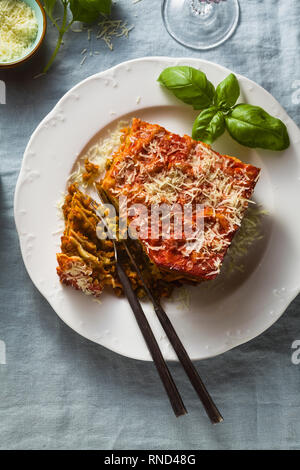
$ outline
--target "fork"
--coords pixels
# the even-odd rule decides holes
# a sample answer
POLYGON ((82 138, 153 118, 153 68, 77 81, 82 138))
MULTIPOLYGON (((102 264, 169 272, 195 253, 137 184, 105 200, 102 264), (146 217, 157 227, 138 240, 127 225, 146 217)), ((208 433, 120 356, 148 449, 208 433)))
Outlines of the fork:
MULTIPOLYGON (((185 348, 177 334, 169 318, 156 297, 148 286, 125 240, 117 241, 122 245, 126 252, 143 285, 145 291, 149 299, 152 303, 156 314, 169 340, 191 383, 202 403, 212 423, 214 424, 222 422, 223 418, 221 414, 212 399, 189 356, 185 348)), ((124 290, 132 309, 138 301, 139 307, 142 311, 141 306, 131 286, 129 279, 118 262, 117 270, 120 280, 125 280, 128 291, 124 290), (130 292, 131 301, 128 297, 127 292, 130 292)), ((94 185, 102 205, 109 202, 106 197, 106 195, 101 193, 96 185, 94 185)), ((117 258, 117 245, 114 238, 110 233, 110 237, 113 242, 116 260, 117 258)), ((101 214, 101 220, 107 228, 106 222, 101 214)), ((155 341, 152 331, 150 330, 155 341)), ((97 212, 100 216, 98 209, 97 212)))
POLYGON ((131 283, 122 265, 119 260, 118 251, 119 242, 116 242, 106 221, 99 210, 99 208, 96 203, 92 200, 91 205, 101 220, 113 244, 117 274, 122 285, 126 296, 134 314, 137 322, 148 348, 168 396, 176 417, 186 414, 187 412, 181 397, 167 365, 164 359, 158 344, 153 333, 140 303, 131 285, 131 283))

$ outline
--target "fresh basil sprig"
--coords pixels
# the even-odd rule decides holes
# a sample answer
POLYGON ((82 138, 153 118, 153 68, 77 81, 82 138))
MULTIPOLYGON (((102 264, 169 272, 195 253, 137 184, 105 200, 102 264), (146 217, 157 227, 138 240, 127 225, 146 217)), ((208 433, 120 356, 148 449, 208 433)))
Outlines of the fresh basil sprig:
POLYGON ((222 112, 215 106, 213 106, 203 110, 198 116, 194 122, 192 131, 192 135, 195 136, 201 135, 201 139, 197 139, 210 144, 211 144, 220 136, 224 133, 225 129, 225 120, 222 112))
POLYGON ((201 71, 191 67, 181 66, 169 67, 162 72, 158 78, 158 81, 172 92, 175 96, 186 104, 191 104, 196 109, 203 109, 213 104, 213 99, 215 94, 215 90, 213 84, 207 80, 206 75, 201 71))
POLYGON ((80 21, 86 23, 91 23, 97 20, 100 14, 107 16, 110 15, 111 9, 111 0, 43 0, 43 6, 48 16, 58 31, 58 37, 55 49, 48 63, 43 69, 43 73, 47 72, 51 66, 61 46, 64 34, 69 30, 74 21, 80 21), (62 5, 63 9, 63 16, 60 25, 53 15, 54 8, 58 4, 62 5), (71 12, 72 16, 70 20, 68 18, 71 12))
POLYGON ((231 73, 214 89, 214 87, 203 72, 192 67, 185 66, 167 67, 160 75, 158 81, 175 95, 179 99, 185 103, 190 104, 196 109, 202 110, 193 124, 192 137, 196 140, 200 140, 211 145, 227 129, 232 138, 244 146, 255 148, 257 147, 272 150, 285 150, 290 144, 287 128, 281 120, 270 115, 260 107, 247 104, 236 104, 240 94, 240 89, 238 81, 235 75, 231 73))
POLYGON ((283 150, 289 146, 289 138, 286 126, 282 121, 270 115, 260 107, 247 104, 238 104, 225 116, 226 126, 230 135, 237 141, 243 145, 250 147, 258 147, 273 150, 283 150))
POLYGON ((236 102, 239 97, 240 93, 240 89, 238 81, 235 75, 231 73, 217 86, 214 101, 216 105, 222 108, 229 108, 233 106, 236 102))

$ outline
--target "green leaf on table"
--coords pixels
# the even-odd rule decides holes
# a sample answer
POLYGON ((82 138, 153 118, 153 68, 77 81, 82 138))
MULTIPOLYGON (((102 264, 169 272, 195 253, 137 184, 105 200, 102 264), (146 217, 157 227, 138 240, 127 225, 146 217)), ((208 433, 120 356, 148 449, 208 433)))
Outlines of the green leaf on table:
POLYGON ((223 114, 215 105, 202 111, 197 117, 194 123, 192 131, 192 135, 193 139, 202 141, 208 144, 212 144, 220 135, 222 135, 225 129, 225 122, 223 114))
POLYGON ((230 108, 235 104, 240 94, 240 89, 238 81, 235 75, 231 73, 217 86, 214 101, 215 104, 220 107, 230 108))
POLYGON ((111 10, 111 0, 70 0, 70 8, 72 12, 74 21, 81 21, 87 23, 91 23, 97 20, 100 14, 102 14, 106 16, 110 14, 111 10))
POLYGON ((92 10, 96 10, 104 15, 110 15, 111 11, 111 7, 112 1, 110 0, 81 0, 81 3, 87 7, 85 8, 92 10))
POLYGON ((207 79, 206 75, 201 71, 189 66, 176 66, 164 69, 158 78, 158 82, 164 86, 174 94, 180 100, 187 104, 191 104, 196 109, 204 109, 212 104, 215 92, 214 86, 207 79))
POLYGON ((231 137, 243 145, 253 148, 257 147, 272 150, 284 150, 289 146, 290 142, 286 126, 281 120, 270 115, 260 107, 247 104, 238 104, 225 116, 226 126, 231 137))

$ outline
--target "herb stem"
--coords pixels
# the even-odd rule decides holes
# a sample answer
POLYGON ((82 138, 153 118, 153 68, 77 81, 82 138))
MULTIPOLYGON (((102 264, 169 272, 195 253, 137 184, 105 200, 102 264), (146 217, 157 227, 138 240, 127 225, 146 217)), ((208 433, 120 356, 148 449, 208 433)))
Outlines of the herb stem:
POLYGON ((58 36, 55 48, 48 63, 43 69, 43 74, 45 74, 51 67, 56 57, 63 42, 63 37, 69 30, 72 24, 76 21, 89 24, 96 22, 99 18, 100 15, 105 16, 110 16, 112 0, 42 0, 44 8, 49 18, 57 30, 58 32, 58 36), (63 9, 63 16, 62 20, 54 18, 53 13, 58 2, 63 9))
MULTIPOLYGON (((62 43, 63 37, 67 29, 70 25, 67 26, 67 9, 68 5, 67 2, 63 2, 64 7, 64 11, 62 24, 60 29, 58 28, 59 30, 59 34, 55 49, 47 65, 43 68, 43 73, 47 73, 55 59, 58 52, 62 43)), ((56 23, 56 27, 59 27, 57 25, 56 23)))
POLYGON ((60 28, 57 22, 53 17, 53 15, 48 13, 49 17, 51 21, 59 32, 60 28))

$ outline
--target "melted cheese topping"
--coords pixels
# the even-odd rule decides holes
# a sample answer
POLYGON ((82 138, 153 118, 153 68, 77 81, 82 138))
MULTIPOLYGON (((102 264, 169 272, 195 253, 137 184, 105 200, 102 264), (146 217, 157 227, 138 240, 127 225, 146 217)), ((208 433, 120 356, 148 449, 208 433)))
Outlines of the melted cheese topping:
MULTIPOLYGON (((142 241, 149 255, 158 265, 167 263, 166 253, 176 252, 180 256, 188 259, 179 268, 194 274, 211 278, 219 273, 222 261, 234 234, 240 225, 254 187, 259 175, 259 170, 251 165, 246 165, 235 158, 220 155, 205 144, 194 141, 187 136, 181 137, 170 133, 161 127, 134 120, 133 125, 126 138, 125 143, 116 157, 107 181, 111 181, 109 190, 117 199, 120 195, 127 196, 129 203, 143 203, 150 209, 151 204, 179 204, 183 206, 190 203, 194 209, 198 203, 204 206, 204 233, 195 230, 191 238, 183 236, 182 240, 160 238, 159 240, 154 240, 150 237, 142 241)), ((174 263, 172 269, 176 269, 176 264, 182 264, 182 260, 172 254, 174 263)), ((189 222, 194 229, 194 218, 189 222)))
POLYGON ((98 285, 96 289, 93 285, 93 279, 92 275, 93 271, 91 267, 86 264, 82 259, 76 256, 69 257, 63 254, 58 254, 57 256, 59 267, 57 270, 62 282, 68 285, 69 284, 85 293, 87 295, 100 295, 102 291, 102 286, 98 285))

